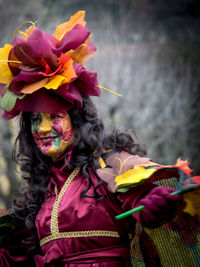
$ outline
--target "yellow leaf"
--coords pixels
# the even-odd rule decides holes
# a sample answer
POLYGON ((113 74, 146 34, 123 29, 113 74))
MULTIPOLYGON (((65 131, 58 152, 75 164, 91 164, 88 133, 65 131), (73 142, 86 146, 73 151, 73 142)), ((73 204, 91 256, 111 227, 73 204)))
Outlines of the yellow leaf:
POLYGON ((49 79, 49 81, 44 87, 47 89, 52 89, 54 90, 58 89, 58 88, 60 85, 68 82, 68 79, 61 75, 57 75, 53 76, 53 77, 49 79))
POLYGON ((59 25, 56 27, 55 36, 58 41, 60 41, 68 31, 70 31, 76 24, 80 24, 85 27, 86 23, 84 20, 85 15, 85 11, 79 11, 72 16, 71 16, 70 20, 64 23, 59 25))
POLYGON ((68 60, 70 61, 67 61, 65 65, 63 67, 62 77, 63 75, 68 81, 69 82, 72 80, 70 79, 77 77, 76 73, 73 66, 73 60, 68 60))
POLYGON ((186 202, 186 206, 184 210, 186 212, 193 216, 196 215, 200 216, 200 189, 194 191, 192 191, 184 194, 184 201, 186 202))
POLYGON ((8 59, 10 51, 11 50, 13 46, 8 44, 4 44, 6 45, 2 48, 0 48, 0 83, 7 84, 9 84, 13 78, 13 75, 9 67, 8 63, 8 59))
POLYGON ((45 83, 46 85, 49 79, 48 78, 44 78, 46 79, 43 79, 34 83, 30 84, 26 84, 21 91, 22 92, 20 93, 31 94, 36 91, 40 89, 45 86, 45 83))
POLYGON ((146 169, 143 167, 136 167, 138 168, 131 169, 122 174, 123 175, 116 176, 115 181, 117 186, 125 185, 129 184, 133 184, 138 183, 145 179, 148 179, 156 170, 152 168, 150 169, 146 169))
POLYGON ((35 23, 32 24, 34 25, 32 25, 24 32, 20 30, 18 31, 22 37, 24 41, 25 40, 26 41, 35 28, 35 23))
POLYGON ((98 160, 101 167, 101 168, 105 168, 106 166, 106 165, 102 157, 99 157, 99 160, 98 160))
POLYGON ((95 53, 95 51, 91 51, 89 46, 88 46, 90 39, 91 36, 89 36, 86 41, 86 42, 77 47, 75 50, 71 50, 66 53, 73 59, 74 63, 78 63, 82 65, 95 53))

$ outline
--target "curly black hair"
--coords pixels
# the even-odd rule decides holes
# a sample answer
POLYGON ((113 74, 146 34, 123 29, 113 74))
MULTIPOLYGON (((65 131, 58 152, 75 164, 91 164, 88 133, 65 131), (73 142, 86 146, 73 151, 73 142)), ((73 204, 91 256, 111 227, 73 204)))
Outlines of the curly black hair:
MULTIPOLYGON (((75 136, 75 142, 73 150, 72 157, 68 166, 68 170, 72 170, 77 166, 79 166, 83 175, 89 180, 89 186, 82 193, 82 197, 101 197, 97 192, 98 187, 104 182, 99 180, 99 184, 95 188, 93 196, 86 194, 92 182, 87 171, 89 166, 94 169, 98 167, 98 158, 102 155, 102 151, 114 148, 119 148, 135 154, 144 155, 145 152, 141 145, 136 144, 133 138, 128 134, 115 130, 110 134, 106 134, 104 128, 102 121, 98 118, 96 109, 93 103, 89 97, 83 97, 83 106, 81 109, 75 108, 71 109, 68 113, 69 113, 74 130, 75 136)), ((18 219, 24 220, 28 228, 34 229, 36 216, 40 209, 41 205, 44 201, 46 189, 49 181, 48 177, 49 171, 49 166, 53 163, 51 159, 41 153, 34 141, 31 131, 31 113, 24 112, 21 117, 20 124, 20 132, 16 139, 13 151, 13 156, 16 162, 20 165, 22 173, 22 178, 26 180, 27 184, 26 188, 22 189, 14 201, 13 210, 18 219)))

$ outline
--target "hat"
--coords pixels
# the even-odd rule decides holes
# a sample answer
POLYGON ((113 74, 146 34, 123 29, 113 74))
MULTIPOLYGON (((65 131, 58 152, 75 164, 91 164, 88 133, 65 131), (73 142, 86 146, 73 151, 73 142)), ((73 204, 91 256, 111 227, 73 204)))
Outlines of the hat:
POLYGON ((89 71, 84 67, 84 63, 95 53, 96 47, 91 43, 90 38, 91 37, 90 30, 85 27, 86 23, 84 20, 85 15, 85 11, 79 11, 69 19, 71 20, 57 26, 55 32, 54 36, 36 28, 34 23, 24 32, 18 30, 20 37, 16 37, 11 44, 7 44, 2 48, 0 48, 0 84, 1 106, 4 111, 2 115, 3 119, 10 119, 16 116, 23 111, 30 112, 44 112, 52 114, 69 110, 75 106, 82 108, 82 96, 100 96, 100 89, 98 85, 97 76, 96 72, 89 71))

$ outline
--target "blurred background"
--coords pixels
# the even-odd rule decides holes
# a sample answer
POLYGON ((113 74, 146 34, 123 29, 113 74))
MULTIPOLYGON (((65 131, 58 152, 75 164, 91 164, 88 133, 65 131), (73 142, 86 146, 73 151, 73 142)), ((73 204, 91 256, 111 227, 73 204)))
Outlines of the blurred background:
MULTIPOLYGON (((199 156, 200 144, 200 48, 200 0, 194 0, 75 0, 0 0, 0 44, 2 48, 5 43, 10 43, 13 38, 12 34, 19 25, 28 20, 37 21, 37 27, 50 33, 54 33, 55 26, 66 21, 78 10, 86 10, 86 16, 87 26, 93 34, 92 41, 97 47, 97 51, 93 58, 86 64, 88 69, 97 72, 100 85, 123 95, 121 98, 102 90, 102 98, 94 99, 99 111, 99 115, 104 121, 108 131, 116 128, 135 133, 138 142, 145 145, 148 155, 153 161, 163 164, 175 164, 178 157, 190 160, 191 168, 195 169, 196 173, 200 173, 200 160, 199 156)), ((12 150, 13 142, 18 130, 17 121, 13 119, 14 129, 10 126, 9 122, 0 119, 0 207, 8 206, 20 183, 20 174, 12 160, 12 150)))

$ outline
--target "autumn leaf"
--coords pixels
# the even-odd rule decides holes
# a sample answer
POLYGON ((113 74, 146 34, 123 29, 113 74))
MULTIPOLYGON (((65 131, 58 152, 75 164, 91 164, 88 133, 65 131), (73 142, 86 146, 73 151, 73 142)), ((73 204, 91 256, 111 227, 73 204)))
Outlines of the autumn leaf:
POLYGON ((85 27, 86 23, 84 20, 85 15, 85 11, 79 11, 72 16, 71 16, 70 20, 64 23, 57 26, 55 32, 55 36, 58 41, 62 40, 62 39, 66 33, 72 29, 75 25, 80 24, 85 27))
POLYGON ((11 50, 13 46, 8 44, 4 44, 6 45, 2 48, 0 48, 0 83, 7 84, 8 84, 12 81, 13 77, 13 75, 9 67, 8 62, 9 62, 8 59, 10 51, 11 50))

